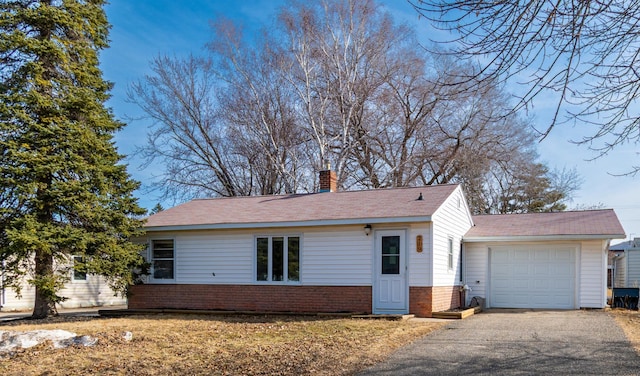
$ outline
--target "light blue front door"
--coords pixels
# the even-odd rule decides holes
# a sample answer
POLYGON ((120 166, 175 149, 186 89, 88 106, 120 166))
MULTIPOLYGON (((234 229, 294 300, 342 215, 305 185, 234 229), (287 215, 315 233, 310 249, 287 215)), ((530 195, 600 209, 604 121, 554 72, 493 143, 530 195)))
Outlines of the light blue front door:
POLYGON ((384 230, 375 232, 375 253, 374 302, 374 313, 408 313, 408 300, 406 250, 405 230, 384 230))

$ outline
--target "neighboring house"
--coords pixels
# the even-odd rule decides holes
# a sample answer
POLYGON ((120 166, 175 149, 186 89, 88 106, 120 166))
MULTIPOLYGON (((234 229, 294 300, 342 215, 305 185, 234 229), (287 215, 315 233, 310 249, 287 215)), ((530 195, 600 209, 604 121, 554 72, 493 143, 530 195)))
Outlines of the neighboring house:
POLYGON ((335 192, 335 174, 331 171, 321 171, 321 193, 194 200, 151 216, 146 225, 148 249, 147 258, 152 264, 152 273, 143 284, 130 286, 129 309, 156 308, 299 312, 411 313, 428 317, 434 312, 460 307, 461 288, 465 283, 473 289, 466 294, 467 303, 472 296, 481 296, 491 307, 599 308, 605 305, 606 250, 610 239, 625 237, 613 210, 472 217, 460 185, 442 185, 408 188, 335 192))
MULTIPOLYGON (((56 304, 60 308, 72 308, 102 306, 117 305, 123 305, 127 303, 126 298, 115 294, 113 290, 109 287, 104 278, 97 275, 83 273, 71 270, 69 270, 70 276, 70 280, 59 293, 60 295, 69 298, 63 302, 56 304)), ((14 290, 3 285, 2 265, 0 265, 0 310, 5 311, 12 311, 33 310, 35 299, 35 289, 25 281, 22 285, 21 298, 17 297, 14 290)))
POLYGON ((613 282, 612 287, 619 288, 640 287, 640 238, 635 238, 631 240, 609 247, 609 253, 615 255, 611 258, 610 267, 613 282))

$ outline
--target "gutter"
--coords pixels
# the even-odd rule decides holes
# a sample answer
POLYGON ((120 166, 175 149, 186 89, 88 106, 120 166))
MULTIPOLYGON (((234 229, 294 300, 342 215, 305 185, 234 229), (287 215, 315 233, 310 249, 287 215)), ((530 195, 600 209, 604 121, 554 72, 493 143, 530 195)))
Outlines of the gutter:
POLYGON ((426 222, 432 222, 432 216, 415 216, 413 217, 398 217, 376 218, 363 218, 345 219, 298 221, 274 222, 227 223, 209 224, 177 225, 155 226, 148 226, 142 227, 146 232, 167 231, 181 231, 204 230, 233 229, 257 229, 272 228, 329 226, 342 225, 359 225, 389 223, 426 222))
POLYGON ((590 234, 588 235, 543 235, 533 236, 529 235, 525 236, 498 236, 476 237, 463 237, 463 241, 471 243, 484 242, 521 242, 544 241, 564 241, 587 240, 618 239, 624 238, 627 236, 623 234, 590 234))

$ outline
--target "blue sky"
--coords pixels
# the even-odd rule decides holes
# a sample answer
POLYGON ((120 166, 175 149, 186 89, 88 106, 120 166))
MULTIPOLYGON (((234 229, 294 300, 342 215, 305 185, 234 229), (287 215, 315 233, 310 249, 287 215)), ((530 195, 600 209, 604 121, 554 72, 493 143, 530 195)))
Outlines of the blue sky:
MULTIPOLYGON (((149 72, 149 61, 159 54, 181 56, 201 53, 210 37, 210 22, 218 16, 223 16, 243 23, 246 31, 269 25, 278 9, 284 4, 284 0, 189 0, 185 1, 165 0, 112 0, 105 9, 112 27, 110 35, 110 48, 101 52, 101 65, 105 78, 115 84, 109 104, 117 117, 129 125, 115 137, 119 152, 128 156, 129 171, 136 180, 147 184, 161 166, 150 166, 145 169, 140 168, 142 160, 136 157, 136 146, 143 145, 149 123, 141 118, 140 109, 125 100, 128 86, 149 72)), ((583 126, 558 126, 538 147, 541 159, 551 167, 564 168, 576 168, 585 181, 570 206, 603 204, 616 210, 628 237, 640 237, 640 177, 618 177, 610 175, 626 172, 633 163, 638 164, 639 145, 627 144, 604 157, 593 161, 588 161, 595 155, 584 147, 571 144, 569 140, 579 138, 590 131, 583 126)), ((415 27, 419 37, 425 41, 435 35, 424 18, 419 18, 406 0, 380 0, 381 4, 398 20, 415 27)), ((545 103, 545 98, 539 98, 529 113, 539 129, 545 129, 547 116, 551 111, 552 103, 545 103)), ((156 194, 141 190, 138 194, 141 206, 152 208, 159 200, 156 194)), ((171 206, 172 202, 163 202, 164 207, 171 206)), ((516 91, 517 87, 507 88, 516 91)))

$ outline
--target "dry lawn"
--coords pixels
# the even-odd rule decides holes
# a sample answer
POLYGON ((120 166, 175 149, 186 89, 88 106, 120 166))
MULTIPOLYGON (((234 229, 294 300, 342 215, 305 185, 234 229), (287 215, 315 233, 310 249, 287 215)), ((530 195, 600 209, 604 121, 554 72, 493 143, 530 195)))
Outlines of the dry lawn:
POLYGON ((640 354, 640 312, 631 310, 618 309, 614 309, 610 311, 613 316, 618 324, 623 330, 627 338, 634 347, 636 352, 640 354))
POLYGON ((95 347, 74 347, 56 350, 48 343, 0 357, 0 375, 82 375, 89 374, 114 375, 350 375, 382 360, 394 350, 440 327, 442 323, 408 321, 362 320, 346 318, 272 316, 235 316, 229 317, 190 315, 150 315, 118 318, 80 318, 60 317, 42 321, 22 321, 5 323, 0 330, 26 331, 40 329, 61 329, 99 338, 95 347), (133 341, 127 342, 123 337, 123 332, 133 332, 133 341))

